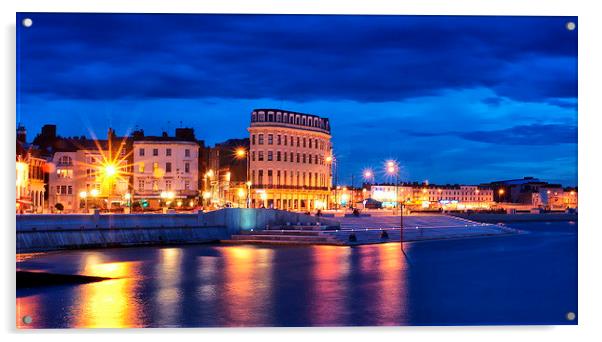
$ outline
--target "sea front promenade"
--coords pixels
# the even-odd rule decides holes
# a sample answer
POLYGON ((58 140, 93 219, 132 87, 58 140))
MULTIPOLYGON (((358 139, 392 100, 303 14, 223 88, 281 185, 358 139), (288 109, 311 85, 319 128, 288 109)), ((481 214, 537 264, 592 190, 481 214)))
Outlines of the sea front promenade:
POLYGON ((247 230, 263 229, 290 224, 338 227, 338 223, 328 219, 292 212, 269 209, 228 208, 215 211, 190 214, 101 214, 97 212, 93 214, 35 215, 16 215, 17 237, 17 253, 23 253, 47 251, 61 249, 70 249, 151 245, 162 245, 211 242, 227 239, 232 235, 247 230))

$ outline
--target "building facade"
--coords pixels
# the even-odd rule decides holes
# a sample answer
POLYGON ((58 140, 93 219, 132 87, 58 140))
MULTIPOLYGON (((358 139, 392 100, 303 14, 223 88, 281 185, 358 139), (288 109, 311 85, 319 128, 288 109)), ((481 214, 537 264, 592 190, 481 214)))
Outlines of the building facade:
POLYGON ((44 212, 46 208, 47 176, 47 170, 48 166, 46 156, 34 145, 26 143, 26 128, 20 125, 17 129, 16 154, 16 213, 40 213, 44 212))
POLYGON ((397 202, 403 201, 404 205, 418 209, 441 209, 445 210, 468 209, 488 209, 494 205, 493 190, 486 187, 471 185, 452 185, 402 184, 397 186, 390 184, 383 185, 372 185, 370 188, 370 197, 383 203, 383 207, 391 207, 395 206, 397 202))
POLYGON ((249 176, 251 184, 250 203, 251 207, 265 207, 289 210, 308 211, 325 208, 331 204, 330 192, 332 181, 331 165, 332 161, 332 146, 329 120, 315 115, 300 113, 277 109, 256 109, 251 113, 249 157, 249 176))
POLYGON ((134 135, 133 148, 133 198, 148 204, 152 209, 162 206, 191 207, 197 205, 198 194, 198 179, 199 175, 198 171, 199 145, 194 139, 181 136, 169 137, 165 132, 161 137, 149 136, 145 137, 138 132, 134 135))

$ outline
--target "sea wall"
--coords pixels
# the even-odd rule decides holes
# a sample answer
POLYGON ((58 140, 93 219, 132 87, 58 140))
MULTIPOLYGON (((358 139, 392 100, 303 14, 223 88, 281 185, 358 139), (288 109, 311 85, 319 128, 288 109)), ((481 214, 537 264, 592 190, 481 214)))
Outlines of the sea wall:
POLYGON ((283 225, 288 222, 314 223, 319 222, 326 225, 337 225, 338 223, 320 218, 297 213, 270 209, 238 208, 228 208, 205 213, 165 214, 77 214, 17 215, 16 220, 17 253, 22 253, 48 251, 52 250, 147 245, 198 243, 217 241, 227 239, 243 230, 262 230, 270 226, 283 225))

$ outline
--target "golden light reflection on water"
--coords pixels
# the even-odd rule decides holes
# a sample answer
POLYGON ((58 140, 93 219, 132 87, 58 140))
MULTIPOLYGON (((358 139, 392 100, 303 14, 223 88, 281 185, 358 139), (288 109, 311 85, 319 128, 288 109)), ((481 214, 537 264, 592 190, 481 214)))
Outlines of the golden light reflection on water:
POLYGON ((312 248, 313 268, 313 289, 309 305, 310 313, 310 318, 314 325, 335 325, 344 320, 343 318, 349 311, 345 305, 345 299, 348 294, 348 283, 347 278, 350 266, 349 259, 351 252, 350 248, 334 246, 316 246, 312 248))
POLYGON ((406 322, 405 317, 407 290, 406 274, 407 266, 407 261, 401 252, 399 243, 378 244, 377 252, 378 264, 377 273, 380 278, 379 285, 379 289, 375 305, 378 310, 377 320, 376 325, 399 325, 406 322), (404 322, 399 322, 401 318, 404 322))
POLYGON ((41 296, 37 295, 32 296, 18 297, 16 300, 16 324, 17 328, 21 329, 28 328, 39 328, 38 321, 35 314, 40 312, 40 300, 41 296), (30 316, 32 319, 31 323, 29 324, 24 323, 23 318, 26 316, 30 316))
POLYGON ((114 278, 114 279, 77 286, 74 305, 69 315, 72 320, 72 326, 76 328, 119 328, 138 327, 142 326, 138 304, 133 295, 137 280, 135 278, 136 271, 139 266, 139 262, 124 261, 103 263, 98 255, 92 254, 86 258, 82 274, 114 278))
POLYGON ((174 325, 174 317, 178 316, 182 299, 180 290, 181 276, 182 250, 179 248, 163 248, 159 250, 161 261, 156 265, 155 270, 157 282, 159 288, 156 293, 154 298, 161 310, 158 310, 158 315, 156 325, 161 326, 167 326, 174 325))
POLYGON ((227 325, 238 326, 249 326, 264 325, 269 322, 270 300, 272 281, 272 260, 274 251, 270 249, 245 246, 233 246, 222 249, 224 258, 224 279, 224 293, 223 298, 225 302, 223 308, 227 325))

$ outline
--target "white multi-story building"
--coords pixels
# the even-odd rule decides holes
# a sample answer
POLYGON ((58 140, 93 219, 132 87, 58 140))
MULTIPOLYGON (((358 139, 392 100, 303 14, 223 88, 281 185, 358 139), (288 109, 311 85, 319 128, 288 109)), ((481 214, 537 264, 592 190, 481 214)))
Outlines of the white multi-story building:
POLYGON ((134 197, 138 200, 145 199, 153 206, 159 205, 161 200, 188 206, 192 203, 194 205, 198 196, 198 164, 199 146, 197 142, 184 140, 165 135, 161 137, 144 137, 134 138, 133 147, 133 181, 134 197))
POLYGON ((333 161, 329 120, 315 115, 300 113, 277 109, 256 109, 251 113, 250 138, 250 154, 249 169, 252 186, 250 197, 251 205, 255 207, 263 206, 281 209, 300 210, 305 211, 326 208, 330 200, 330 190, 332 182, 331 167, 333 161))
POLYGON ((83 211, 87 208, 116 209, 128 203, 129 185, 130 180, 128 163, 125 159, 127 152, 124 141, 115 143, 114 155, 108 151, 112 150, 107 141, 79 140, 81 141, 69 141, 70 149, 54 152, 49 173, 49 201, 51 210, 57 210, 57 203, 61 204, 64 212, 78 212, 83 211))
POLYGON ((425 208, 466 209, 489 208, 493 203, 493 190, 488 188, 469 185, 448 186, 426 185, 405 185, 375 185, 371 186, 370 193, 372 198, 378 201, 383 202, 383 206, 394 206, 396 202, 402 201, 408 205, 416 205, 425 208))

